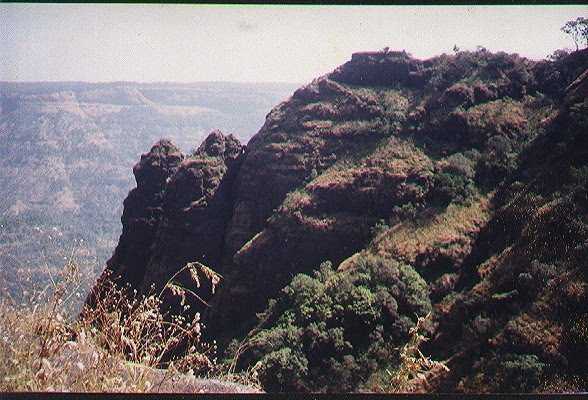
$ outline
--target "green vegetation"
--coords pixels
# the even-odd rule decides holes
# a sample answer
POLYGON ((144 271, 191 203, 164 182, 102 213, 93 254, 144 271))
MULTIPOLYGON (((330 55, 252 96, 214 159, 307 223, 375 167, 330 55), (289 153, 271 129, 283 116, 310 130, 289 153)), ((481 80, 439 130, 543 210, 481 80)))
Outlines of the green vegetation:
POLYGON ((438 171, 434 176, 434 187, 429 195, 433 204, 438 204, 445 206, 452 202, 458 203, 464 203, 476 194, 477 191, 474 179, 477 164, 476 163, 480 157, 479 152, 474 150, 466 152, 467 156, 462 153, 456 153, 438 162, 438 171))
POLYGON ((379 369, 398 364, 398 355, 396 347, 408 339, 410 329, 415 326, 416 317, 425 315, 431 311, 426 284, 410 266, 372 255, 366 255, 356 260, 355 269, 343 272, 335 272, 329 263, 323 263, 313 276, 297 275, 287 287, 283 289, 277 300, 270 301, 268 308, 259 317, 260 323, 241 344, 233 343, 237 364, 255 366, 261 383, 268 391, 312 391, 345 392, 354 390, 379 369))
POLYGON ((579 17, 574 20, 569 21, 560 29, 565 33, 569 35, 573 40, 577 50, 579 50, 579 46, 588 46, 588 19, 583 17, 579 17))
POLYGON ((511 354, 503 355, 495 354, 494 359, 484 366, 483 376, 488 377, 492 376, 492 380, 484 383, 491 386, 491 392, 516 393, 527 393, 538 387, 544 378, 544 371, 547 365, 539 360, 536 355, 528 354, 511 354))
MULTIPOLYGON (((555 271, 566 272, 562 265, 530 268, 526 258, 532 253, 542 265, 549 265, 557 247, 544 245, 556 241, 579 247, 572 237, 584 231, 570 216, 578 213, 560 189, 546 197, 545 186, 575 185, 575 201, 584 195, 579 188, 585 176, 580 155, 565 169, 545 180, 533 178, 548 170, 539 158, 569 165, 566 156, 572 149, 562 143, 545 146, 543 141, 550 131, 568 122, 562 117, 555 126, 562 84, 569 85, 581 71, 581 62, 565 56, 552 64, 535 63, 515 55, 480 50, 440 56, 426 62, 375 55, 358 56, 332 75, 317 80, 293 97, 302 104, 291 112, 310 117, 287 138, 288 145, 275 146, 275 151, 296 153, 296 167, 304 171, 304 181, 291 189, 258 235, 238 252, 239 267, 256 275, 254 279, 235 272, 235 277, 272 283, 274 290, 267 290, 267 297, 274 298, 260 315, 260 321, 243 340, 235 340, 226 354, 235 370, 252 370, 268 391, 355 391, 359 390, 418 391, 430 384, 441 390, 532 391, 552 377, 554 349, 561 340, 553 309, 542 321, 542 313, 549 301, 544 289, 555 271), (391 296, 396 303, 411 290, 376 274, 383 264, 386 270, 410 270, 421 283, 420 295, 434 310, 430 327, 435 339, 422 345, 435 359, 450 359, 456 368, 423 372, 409 332, 416 319, 399 309, 395 327, 390 328, 384 293, 394 287, 403 289, 391 296), (317 259, 331 259, 341 264, 336 272, 323 265, 313 276, 293 274, 311 271, 317 259), (543 233, 551 217, 572 230, 551 228, 549 235, 543 233), (359 338, 353 331, 374 332, 359 338), (400 357, 400 348, 414 356, 400 357), (406 82, 402 76, 405 67, 410 72, 406 82), (407 385, 390 384, 397 378, 407 385), (490 366, 493 356, 501 360, 490 366), (533 331, 547 332, 542 338, 533 331), (344 142, 353 136, 354 144, 344 142), (533 190, 525 186, 532 180, 533 190)), ((239 285, 234 293, 265 291, 259 284, 239 285)), ((582 108, 571 107, 575 120, 582 122, 582 108)), ((584 289, 574 285, 565 289, 577 297, 584 289)), ((561 293, 550 293, 551 299, 560 298, 561 293)), ((573 338, 578 349, 582 340, 573 338)))
MULTIPOLYGON (((144 377, 122 383, 114 377, 128 365, 146 364, 148 368, 226 377, 277 392, 419 392, 521 392, 585 390, 588 353, 588 204, 587 81, 588 51, 555 53, 551 61, 537 62, 480 48, 420 61, 398 52, 359 54, 336 71, 305 86, 271 112, 228 181, 220 176, 231 167, 205 156, 185 162, 195 173, 185 188, 171 176, 180 205, 172 195, 139 211, 126 204, 127 223, 144 218, 156 232, 146 236, 144 224, 129 230, 119 249, 136 245, 132 261, 145 252, 156 255, 149 269, 166 272, 159 295, 135 298, 108 287, 78 322, 67 322, 56 312, 64 290, 54 283, 48 308, 23 309, 8 301, 1 305, 5 310, 0 333, 9 338, 2 347, 7 390, 62 388, 78 390, 114 389, 148 390, 153 381, 144 377), (111 364, 100 363, 104 383, 61 380, 57 366, 64 348, 80 349, 79 337, 111 364), (202 327, 195 304, 205 307, 210 337, 219 340, 223 363, 214 362, 214 348, 199 341, 202 327), (26 352, 8 345, 14 334, 26 337, 26 352), (214 266, 226 279, 197 261, 218 252, 214 266), (159 207, 178 218, 158 220, 159 207), (213 195, 221 182, 226 198, 213 195), (188 189, 211 194, 205 201, 188 189), (182 258, 176 265, 164 260, 182 258), (193 314, 183 307, 191 303, 193 314), (185 252, 175 250, 180 242, 185 252)), ((143 268, 113 256, 113 269, 139 282, 143 268)), ((87 362, 73 358, 64 367, 88 371, 87 362)), ((168 159, 163 155, 152 162, 155 175, 168 159)), ((14 220, 2 218, 0 228, 14 220)), ((10 241, 0 234, 1 246, 10 241)), ((156 195, 166 196, 162 185, 156 195)), ((60 196, 66 206, 70 197, 60 196)))

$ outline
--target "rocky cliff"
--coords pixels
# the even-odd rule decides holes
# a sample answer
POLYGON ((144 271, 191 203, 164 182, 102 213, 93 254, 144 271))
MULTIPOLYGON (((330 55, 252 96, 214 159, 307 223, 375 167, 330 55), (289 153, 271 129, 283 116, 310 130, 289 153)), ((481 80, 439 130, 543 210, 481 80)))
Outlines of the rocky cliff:
MULTIPOLYGON (((244 148, 233 135, 224 136, 220 131, 213 131, 192 154, 185 155, 167 139, 154 144, 149 153, 143 154, 140 161, 133 169, 137 185, 125 199, 122 219, 123 231, 114 254, 107 264, 107 268, 101 279, 110 279, 122 287, 127 285, 145 295, 159 293, 170 279, 188 263, 197 261, 216 271, 222 271, 221 258, 225 242, 225 231, 232 214, 234 181, 242 160, 244 148)), ((208 298, 212 293, 210 285, 195 289, 195 277, 188 272, 177 277, 177 282, 201 294, 201 298, 208 298)), ((169 291, 166 301, 168 307, 173 308, 174 295, 169 291)))
MULTIPOLYGON (((433 310, 428 352, 453 361, 452 374, 434 376, 429 390, 538 390, 540 377, 569 365, 575 345, 562 343, 567 318, 585 318, 586 277, 582 259, 585 242, 585 117, 587 50, 556 60, 535 62, 513 55, 480 50, 418 61, 405 52, 355 53, 347 64, 303 87, 269 113, 261 129, 244 148, 233 138, 214 131, 194 154, 183 156, 168 142, 158 143, 134 169, 138 187, 126 199, 121 240, 108 267, 118 278, 145 293, 151 285, 158 289, 187 263, 197 261, 223 275, 222 285, 213 297, 186 275, 181 284, 195 290, 211 304, 204 308, 208 336, 219 340, 223 348, 233 339, 247 338, 236 353, 241 368, 261 364, 261 379, 268 390, 336 391, 345 380, 350 391, 377 381, 379 375, 398 360, 393 348, 404 343, 417 315, 433 310), (492 381, 488 370, 505 376, 520 373, 532 375, 515 385, 507 378, 492 381), (569 316, 547 299, 558 302, 572 296, 569 316), (541 328, 554 334, 535 339, 532 331, 541 328), (500 368, 491 362, 493 355, 504 361, 500 368), (551 283, 544 287, 537 283, 539 275, 551 283), (316 274, 316 278, 300 278, 299 274, 316 274), (563 279, 564 289, 551 279, 563 279)), ((567 374, 575 376, 586 367, 577 364, 567 374)))

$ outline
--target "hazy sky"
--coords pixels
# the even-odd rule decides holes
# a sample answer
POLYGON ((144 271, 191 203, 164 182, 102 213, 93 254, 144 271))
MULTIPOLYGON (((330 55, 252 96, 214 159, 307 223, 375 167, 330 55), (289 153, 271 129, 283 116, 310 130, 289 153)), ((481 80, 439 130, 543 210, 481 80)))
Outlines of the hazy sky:
POLYGON ((405 49, 416 57, 424 58, 452 51, 454 43, 463 49, 473 49, 478 45, 497 51, 515 52, 533 59, 543 58, 558 48, 574 47, 573 42, 559 29, 567 20, 588 14, 588 6, 418 6, 243 6, 88 4, 0 4, 0 80, 20 81, 63 80, 98 81, 254 81, 282 81, 302 83, 328 72, 348 60, 354 51, 377 50, 388 46, 392 49, 405 49))

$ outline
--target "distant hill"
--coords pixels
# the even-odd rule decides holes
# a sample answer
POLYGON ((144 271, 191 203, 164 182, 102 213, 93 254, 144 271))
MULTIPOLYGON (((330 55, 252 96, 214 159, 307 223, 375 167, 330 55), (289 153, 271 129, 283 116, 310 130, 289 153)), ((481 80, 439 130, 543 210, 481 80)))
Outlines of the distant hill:
POLYGON ((163 137, 171 139, 185 152, 195 148, 214 127, 232 133, 242 141, 246 141, 262 126, 267 111, 291 94, 297 85, 277 83, 244 84, 240 83, 157 83, 147 84, 127 82, 104 83, 62 82, 0 83, 0 285, 10 287, 12 295, 20 294, 19 284, 25 277, 47 283, 45 265, 58 268, 73 254, 78 263, 92 266, 98 273, 114 249, 121 227, 122 201, 134 184, 131 169, 137 158, 156 141, 163 137))

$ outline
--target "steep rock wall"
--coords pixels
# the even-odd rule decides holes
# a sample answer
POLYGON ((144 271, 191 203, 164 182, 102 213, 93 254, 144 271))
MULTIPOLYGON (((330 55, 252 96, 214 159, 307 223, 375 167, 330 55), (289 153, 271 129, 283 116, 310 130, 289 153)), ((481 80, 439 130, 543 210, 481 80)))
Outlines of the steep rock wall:
MULTIPOLYGON (((123 230, 118 246, 108 264, 103 279, 107 276, 120 286, 128 285, 142 294, 159 293, 171 277, 189 262, 197 261, 219 272, 226 227, 232 213, 233 183, 243 156, 243 147, 233 135, 225 136, 219 131, 213 131, 192 155, 184 155, 169 141, 159 141, 148 153, 143 155, 140 162, 133 168, 138 186, 131 191, 125 201, 122 220, 123 230)), ((177 277, 178 282, 207 298, 213 293, 210 283, 199 288, 190 279, 191 275, 187 273, 177 277)), ((177 299, 168 292, 163 300, 167 307, 174 308, 177 299)), ((201 308, 202 304, 191 299, 190 303, 196 303, 201 308)), ((87 303, 92 304, 92 295, 87 303)))
POLYGON ((400 218, 400 208, 428 209, 442 196, 443 187, 437 175, 447 168, 445 158, 457 153, 474 152, 468 158, 483 181, 484 166, 476 167, 479 155, 493 157, 488 141, 505 142, 511 153, 516 153, 529 136, 530 115, 534 112, 522 102, 522 93, 533 93, 531 74, 532 63, 517 56, 469 53, 458 57, 439 57, 424 61, 417 60, 402 52, 354 54, 352 60, 327 75, 296 91, 291 99, 272 110, 261 130, 249 143, 246 157, 236 182, 236 193, 233 217, 229 225, 223 265, 226 279, 208 316, 210 335, 231 337, 243 334, 255 324, 255 313, 261 312, 268 299, 277 295, 296 273, 313 271, 322 261, 329 260, 336 265, 365 247, 373 236, 373 228, 381 219, 400 218), (464 79, 475 81, 472 85, 463 83, 464 79), (519 100, 509 99, 508 95, 517 95, 519 100), (509 91, 515 84, 517 93, 509 91))
POLYGON ((132 190, 124 201, 124 211, 121 219, 123 230, 117 247, 112 257, 107 264, 107 271, 112 272, 112 278, 118 281, 121 285, 128 284, 137 289, 143 282, 145 271, 145 266, 148 262, 151 254, 150 250, 162 217, 165 188, 168 180, 178 169, 184 157, 180 150, 168 140, 162 140, 153 146, 149 153, 143 154, 139 163, 134 166, 133 171, 138 186, 132 190))

